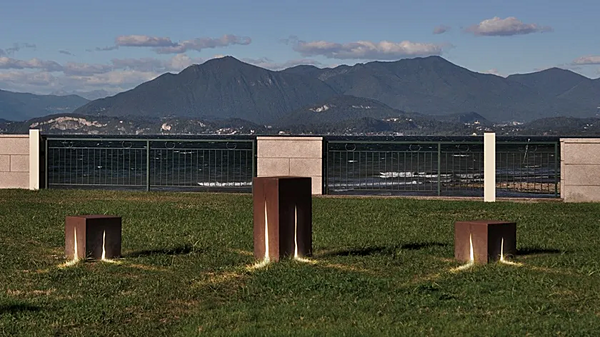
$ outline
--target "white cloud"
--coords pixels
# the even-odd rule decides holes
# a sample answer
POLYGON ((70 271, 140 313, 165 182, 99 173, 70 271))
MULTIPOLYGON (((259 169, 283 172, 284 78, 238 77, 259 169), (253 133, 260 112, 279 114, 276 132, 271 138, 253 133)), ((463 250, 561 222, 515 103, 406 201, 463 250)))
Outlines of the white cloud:
POLYGON ((64 74, 68 75, 83 76, 87 76, 97 74, 106 73, 112 70, 113 66, 101 64, 96 64, 78 63, 70 62, 63 65, 63 70, 64 74))
POLYGON ((10 71, 8 72, 0 72, 0 83, 3 88, 16 90, 17 91, 31 91, 32 87, 39 87, 50 88, 55 87, 56 77, 48 72, 36 72, 14 71, 10 71))
POLYGON ((577 65, 591 65, 600 64, 600 56, 590 55, 586 56, 583 56, 576 59, 572 62, 572 64, 577 65))
POLYGON ((166 68, 175 71, 180 71, 194 64, 200 64, 204 62, 204 59, 200 58, 191 58, 185 54, 178 54, 168 60, 166 68))
POLYGON ((167 60, 163 60, 152 58, 130 59, 114 59, 110 61, 116 69, 128 69, 146 72, 178 72, 191 65, 201 63, 205 60, 198 58, 191 58, 185 54, 178 54, 167 60))
POLYGON ((485 20, 475 25, 469 27, 465 29, 465 32, 471 33, 478 36, 506 36, 521 35, 542 32, 548 32, 552 31, 552 28, 547 26, 540 26, 536 24, 526 24, 514 17, 509 17, 502 19, 498 17, 493 17, 495 18, 485 20))
POLYGON ((433 31, 433 34, 442 34, 447 32, 452 29, 451 28, 451 27, 444 25, 440 25, 436 27, 435 27, 433 31))
POLYGON ((176 45, 167 37, 155 37, 144 35, 125 35, 123 36, 118 36, 115 40, 115 46, 142 47, 163 47, 172 46, 176 45))
POLYGON ((47 93, 58 90, 67 91, 77 90, 81 91, 102 89, 111 92, 117 92, 129 89, 138 85, 143 82, 153 79, 165 72, 178 72, 191 65, 203 62, 204 59, 192 58, 184 54, 179 54, 167 59, 142 58, 138 59, 114 59, 108 64, 93 64, 69 62, 61 65, 53 61, 45 61, 37 59, 27 60, 18 60, 6 57, 0 57, 0 88, 11 90, 43 93, 47 93))
POLYGON ((446 44, 425 43, 406 41, 398 42, 380 41, 382 42, 361 41, 346 43, 339 43, 323 41, 311 41, 313 42, 298 41, 294 47, 294 49, 304 56, 324 56, 328 58, 339 59, 363 59, 367 60, 371 59, 392 60, 407 57, 438 55, 442 54, 444 48, 450 46, 446 44))
POLYGON ((116 70, 105 73, 92 75, 93 76, 72 76, 67 78, 67 80, 79 82, 83 85, 98 86, 117 86, 122 85, 129 86, 133 86, 153 79, 160 75, 160 74, 152 72, 144 72, 132 70, 116 70))
POLYGON ((56 62, 52 61, 45 61, 35 58, 28 60, 20 60, 12 58, 6 57, 0 57, 0 69, 40 69, 48 71, 62 71, 62 66, 56 62))
POLYGON ((132 70, 114 70, 106 73, 89 75, 82 75, 60 76, 52 74, 48 72, 34 72, 20 71, 0 72, 0 87, 6 90, 30 92, 46 94, 57 90, 66 91, 72 91, 77 90, 82 91, 99 90, 101 89, 110 92, 118 92, 130 89, 142 83, 153 79, 160 75, 159 73, 147 72, 143 72, 132 70))
POLYGON ((209 49, 234 45, 247 45, 251 43, 251 38, 228 34, 218 38, 198 38, 179 42, 171 46, 167 46, 156 48, 155 51, 160 54, 168 54, 183 53, 190 50, 200 51, 204 49, 209 49))
POLYGON ((88 52, 97 51, 109 51, 118 49, 119 47, 115 45, 115 46, 100 47, 96 47, 94 50, 88 49, 87 50, 88 52))
MULTIPOLYGON (((106 47, 95 47, 95 51, 108 51, 117 49, 120 47, 149 47, 159 54, 180 54, 191 50, 198 51, 233 45, 247 45, 251 43, 251 37, 238 36, 230 34, 226 34, 218 38, 198 38, 176 42, 172 41, 169 37, 156 37, 145 35, 128 35, 118 36, 115 40, 115 45, 106 47)), ((93 51, 89 48, 88 51, 93 51)))

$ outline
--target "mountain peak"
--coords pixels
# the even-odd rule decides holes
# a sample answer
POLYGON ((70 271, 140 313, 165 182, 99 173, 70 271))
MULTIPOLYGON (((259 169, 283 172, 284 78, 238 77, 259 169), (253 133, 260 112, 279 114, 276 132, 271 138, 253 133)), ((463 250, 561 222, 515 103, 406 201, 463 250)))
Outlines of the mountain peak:
POLYGON ((208 60, 201 64, 195 64, 188 67, 181 71, 180 74, 196 74, 208 72, 211 73, 219 74, 219 76, 223 75, 227 73, 232 74, 237 72, 243 69, 251 69, 255 70, 270 71, 244 62, 232 56, 222 56, 224 57, 219 57, 208 60))
POLYGON ((251 65, 249 64, 244 62, 232 56, 226 55, 228 56, 217 57, 209 60, 203 63, 205 64, 202 65, 224 65, 228 66, 245 65, 251 65))

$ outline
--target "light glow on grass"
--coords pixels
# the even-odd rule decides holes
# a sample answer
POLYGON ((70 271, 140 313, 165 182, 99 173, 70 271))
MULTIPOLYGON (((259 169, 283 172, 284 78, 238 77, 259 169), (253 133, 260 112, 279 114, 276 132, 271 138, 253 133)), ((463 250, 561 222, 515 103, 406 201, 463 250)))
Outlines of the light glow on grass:
POLYGON ((470 239, 469 237, 470 243, 470 247, 469 260, 467 264, 460 266, 456 268, 451 269, 451 272, 456 272, 468 269, 474 266, 474 251, 472 238, 472 234, 470 234, 470 239))
POLYGON ((106 231, 103 231, 102 244, 102 253, 101 260, 106 260, 106 252, 105 248, 106 242, 106 231))
POLYGON ((298 217, 297 206, 295 206, 295 233, 294 240, 295 246, 294 259, 300 262, 315 264, 316 264, 316 261, 313 261, 309 259, 302 257, 299 256, 298 249, 298 217))
POLYGON ((101 261, 104 262, 109 263, 120 264, 120 262, 106 258, 106 248, 105 250, 106 242, 106 231, 103 231, 103 237, 102 252, 101 261))
POLYGON ((294 238, 295 248, 294 255, 294 259, 298 259, 298 243, 297 239, 298 233, 298 221, 297 210, 297 206, 295 206, 295 227, 294 238))
POLYGON ((270 263, 269 248, 268 222, 267 205, 266 199, 265 201, 264 215, 265 219, 265 227, 264 231, 265 233, 264 237, 265 245, 265 252, 263 260, 259 262, 248 268, 249 269, 257 269, 262 268, 266 266, 270 263))
POLYGON ((501 241, 501 249, 500 258, 499 262, 504 264, 516 266, 522 266, 522 263, 518 263, 506 260, 504 254, 504 238, 502 238, 501 241))
POLYGON ((75 226, 74 228, 74 247, 73 252, 74 250, 74 255, 72 260, 59 265, 59 268, 69 267, 74 265, 78 263, 79 262, 78 253, 77 235, 77 231, 75 226))

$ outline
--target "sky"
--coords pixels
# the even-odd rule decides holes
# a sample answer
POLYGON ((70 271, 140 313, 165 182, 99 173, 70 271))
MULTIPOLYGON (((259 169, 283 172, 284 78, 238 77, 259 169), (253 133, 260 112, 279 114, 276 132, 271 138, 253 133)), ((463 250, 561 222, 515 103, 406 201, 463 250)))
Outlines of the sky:
POLYGON ((553 67, 567 68, 590 78, 600 78, 600 0, 462 0, 346 1, 234 0, 205 1, 201 0, 140 1, 2 0, 0 15, 0 89, 41 94, 82 92, 103 90, 111 94, 132 88, 165 72, 177 73, 186 67, 225 55, 233 56, 245 62, 277 71, 300 63, 323 67, 438 55, 458 65, 474 71, 505 76, 516 73, 529 73, 553 67))

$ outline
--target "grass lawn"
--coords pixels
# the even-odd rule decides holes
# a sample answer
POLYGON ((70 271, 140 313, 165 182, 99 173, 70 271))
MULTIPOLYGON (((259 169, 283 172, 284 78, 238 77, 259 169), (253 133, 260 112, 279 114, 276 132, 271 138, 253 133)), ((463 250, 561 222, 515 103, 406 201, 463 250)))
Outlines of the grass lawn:
POLYGON ((305 335, 426 336, 557 335, 600 336, 600 204, 527 203, 421 200, 390 198, 313 198, 313 263, 286 261, 253 270, 252 205, 251 195, 44 190, 39 192, 0 190, 0 336, 84 336, 305 335), (461 264, 453 260, 453 221, 483 218, 516 221, 518 254, 514 260, 523 266, 491 264, 457 272, 450 271, 461 264), (117 263, 87 262, 64 268, 64 216, 92 213, 121 215, 123 219, 123 258, 117 263))

